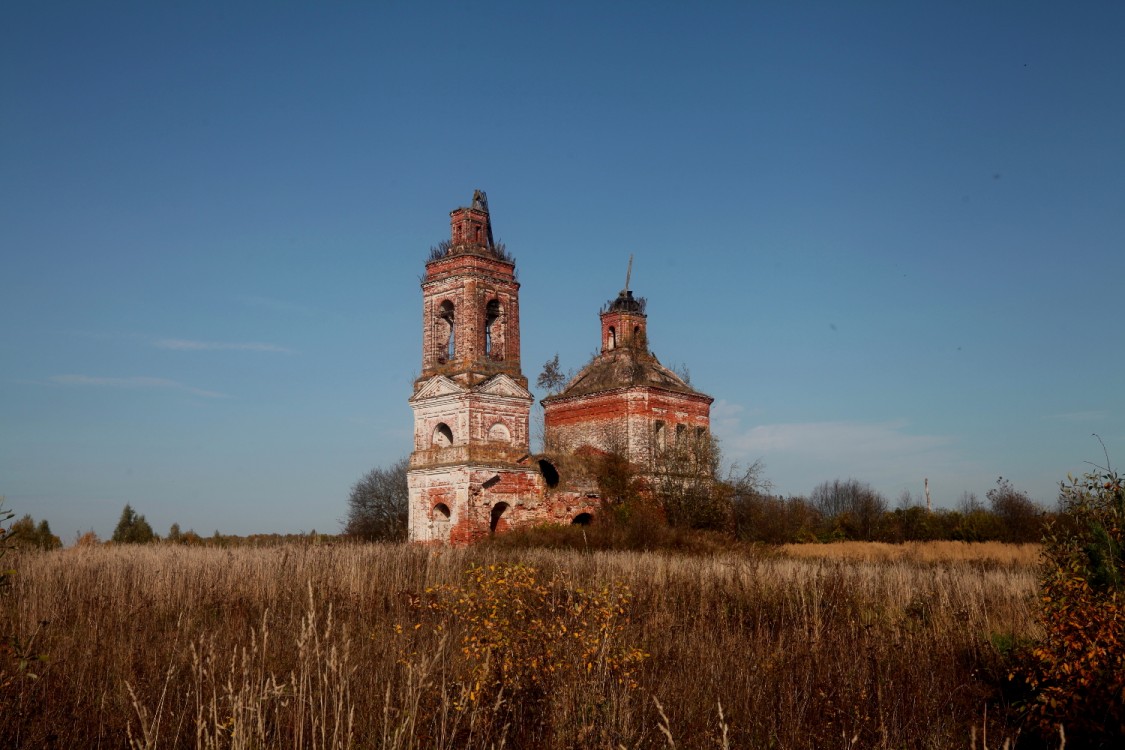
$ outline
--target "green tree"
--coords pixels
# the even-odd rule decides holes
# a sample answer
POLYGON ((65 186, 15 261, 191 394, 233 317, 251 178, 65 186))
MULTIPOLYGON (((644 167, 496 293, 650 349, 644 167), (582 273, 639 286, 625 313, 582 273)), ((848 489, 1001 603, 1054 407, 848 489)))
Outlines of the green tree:
POLYGON ((557 352, 553 358, 544 363, 542 372, 539 375, 536 382, 537 387, 546 391, 548 395, 556 393, 567 382, 567 377, 562 371, 560 365, 559 356, 557 352))
POLYGON ((401 541, 406 539, 408 528, 408 503, 409 499, 407 477, 409 462, 406 457, 387 468, 375 468, 363 476, 352 488, 348 501, 348 512, 343 531, 347 535, 366 540, 401 541))
POLYGON ((1016 489, 1009 480, 999 477, 995 487, 986 493, 992 514, 997 518, 999 540, 1007 542, 1018 543, 1026 543, 1040 541, 1043 531, 1044 513, 1030 498, 1027 493, 1016 489))
POLYGON ((16 545, 26 547, 33 547, 46 550, 56 549, 62 546, 61 541, 58 537, 52 534, 48 522, 44 519, 37 526, 29 513, 11 525, 10 532, 13 541, 16 545))
POLYGON ((155 541, 156 537, 151 527, 143 515, 138 515, 131 505, 126 504, 112 536, 112 542, 119 543, 141 544, 155 541))

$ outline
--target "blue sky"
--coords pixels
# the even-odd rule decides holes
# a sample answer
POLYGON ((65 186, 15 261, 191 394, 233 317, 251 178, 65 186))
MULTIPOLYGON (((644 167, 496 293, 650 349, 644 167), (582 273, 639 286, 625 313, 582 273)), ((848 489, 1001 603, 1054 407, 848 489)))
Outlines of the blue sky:
POLYGON ((716 397, 712 420, 728 457, 744 464, 760 458, 779 493, 806 493, 825 479, 856 477, 894 498, 929 477, 936 504, 953 507, 965 490, 982 496, 1001 474, 1049 505, 1060 480, 1104 459, 1097 432, 1116 463, 1125 463, 1125 406, 1121 300, 1125 265, 1125 10, 1121 3, 482 3, 6 3, 0 13, 0 492, 15 511, 47 519, 67 541, 88 528, 107 536, 127 502, 163 533, 173 521, 205 533, 335 531, 352 482, 409 451, 412 417, 405 400, 420 366, 420 276, 428 248, 448 236, 448 212, 486 189, 496 233, 517 258, 521 282, 523 363, 530 380, 556 351, 567 369, 581 366, 599 344, 597 308, 621 288, 629 255, 635 254, 632 288, 649 299, 651 346, 665 364, 688 366, 694 385, 716 397))

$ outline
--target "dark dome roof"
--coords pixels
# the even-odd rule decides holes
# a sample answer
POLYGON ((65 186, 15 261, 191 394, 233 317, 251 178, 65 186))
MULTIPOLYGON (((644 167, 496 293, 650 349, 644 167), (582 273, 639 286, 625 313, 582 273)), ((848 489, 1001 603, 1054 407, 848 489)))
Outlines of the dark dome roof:
POLYGON ((627 347, 622 347, 599 355, 578 373, 561 392, 544 400, 548 401, 631 387, 654 387, 685 394, 704 395, 692 388, 673 372, 659 363, 655 356, 645 351, 627 347))
POLYGON ((619 294, 616 299, 610 301, 605 304, 602 309, 602 313, 615 312, 623 312, 644 315, 646 306, 646 299, 642 297, 638 298, 634 296, 632 291, 628 290, 622 290, 619 294))

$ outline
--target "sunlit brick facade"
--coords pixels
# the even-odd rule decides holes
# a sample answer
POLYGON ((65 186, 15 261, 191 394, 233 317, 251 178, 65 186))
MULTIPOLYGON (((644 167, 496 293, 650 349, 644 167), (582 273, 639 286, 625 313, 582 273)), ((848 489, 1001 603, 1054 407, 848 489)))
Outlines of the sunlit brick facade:
POLYGON ((588 522, 601 503, 589 467, 589 456, 619 450, 642 472, 653 468, 666 441, 707 432, 711 398, 695 391, 649 353, 644 302, 625 290, 602 311, 602 352, 559 393, 544 400, 546 455, 530 454, 529 417, 533 399, 520 366, 519 286, 513 260, 494 242, 486 196, 477 190, 470 207, 451 211, 451 240, 430 258, 423 281, 422 373, 409 400, 414 413, 414 442, 408 475, 410 540, 433 543, 467 543, 512 527, 535 524, 588 522))

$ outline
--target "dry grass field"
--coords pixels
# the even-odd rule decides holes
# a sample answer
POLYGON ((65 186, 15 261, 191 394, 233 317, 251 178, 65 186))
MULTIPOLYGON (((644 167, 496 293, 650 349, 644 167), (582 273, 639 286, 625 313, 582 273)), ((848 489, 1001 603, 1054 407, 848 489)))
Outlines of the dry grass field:
POLYGON ((666 553, 585 553, 486 548, 454 549, 343 545, 224 549, 168 545, 106 546, 16 555, 12 594, 0 602, 0 632, 16 632, 27 651, 45 655, 46 661, 0 672, 0 747, 166 748, 944 748, 999 745, 1017 733, 998 701, 1001 664, 997 645, 1034 634, 1035 549, 999 545, 897 548, 845 545, 788 547, 780 551, 686 556, 666 553))
POLYGON ((1038 564, 1042 548, 1040 544, 1012 544, 996 542, 931 541, 893 544, 880 542, 844 541, 828 544, 784 544, 779 549, 785 555, 796 558, 859 561, 872 563, 881 562, 947 563, 966 562, 1032 568, 1038 564))

